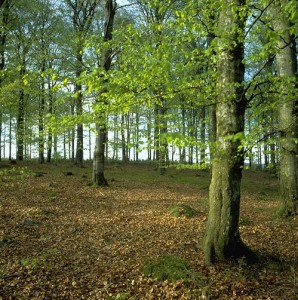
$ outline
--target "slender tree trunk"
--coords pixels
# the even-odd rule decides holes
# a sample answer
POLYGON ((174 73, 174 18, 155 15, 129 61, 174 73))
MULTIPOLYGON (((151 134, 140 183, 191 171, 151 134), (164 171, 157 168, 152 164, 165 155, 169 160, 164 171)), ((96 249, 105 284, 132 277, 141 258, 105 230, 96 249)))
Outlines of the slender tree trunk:
POLYGON ((118 115, 115 115, 114 118, 114 139, 113 156, 113 160, 114 160, 118 161, 119 157, 119 125, 119 120, 118 115))
POLYGON ((279 150, 280 148, 280 204, 279 211, 281 216, 290 216, 298 214, 298 145, 295 141, 298 136, 298 106, 297 93, 292 93, 293 85, 297 90, 297 62, 295 36, 290 34, 291 25, 288 17, 285 12, 288 1, 282 0, 277 0, 274 5, 273 11, 274 27, 280 37, 276 58, 278 74, 280 78, 281 82, 280 94, 278 110, 280 141, 279 150))
POLYGON ((152 146, 152 137, 151 139, 152 131, 151 133, 152 128, 151 123, 152 120, 151 115, 151 110, 149 107, 147 117, 148 118, 147 123, 147 154, 148 161, 151 161, 152 159, 152 154, 151 150, 152 146))
MULTIPOLYGON (((104 111, 100 111, 98 116, 99 118, 97 123, 96 142, 94 153, 93 170, 93 184, 107 186, 108 184, 104 174, 105 168, 105 151, 107 132, 106 128, 106 124, 107 118, 104 111)), ((114 23, 114 19, 116 11, 117 5, 116 1, 110 0, 106 0, 105 4, 106 16, 104 29, 103 40, 106 44, 107 43, 112 40, 112 35, 114 23)), ((107 49, 104 49, 102 54, 101 61, 101 68, 106 72, 110 70, 112 61, 112 50, 109 46, 107 49)), ((107 88, 103 88, 99 96, 98 101, 103 107, 106 101, 103 95, 107 92, 107 88)), ((103 85, 106 84, 106 81, 102 80, 103 85)))
POLYGON ((127 160, 127 154, 126 149, 127 149, 126 145, 125 128, 125 117, 123 113, 121 116, 121 142, 122 156, 122 160, 123 162, 127 162, 128 158, 127 160))
MULTIPOLYGON (((210 164, 212 167, 213 161, 214 155, 213 155, 215 147, 216 138, 217 134, 216 119, 216 104, 211 104, 208 108, 208 140, 210 156, 210 164)), ((212 44, 215 38, 215 34, 211 31, 207 37, 207 46, 208 48, 212 47, 212 44)), ((210 67, 216 70, 216 65, 211 65, 207 67, 209 68, 210 67)), ((215 17, 213 15, 209 18, 213 21, 214 24, 215 17)), ((215 57, 216 54, 213 50, 212 52, 215 57)))
POLYGON ((206 108, 204 107, 202 107, 200 115, 201 122, 200 133, 200 140, 201 144, 200 151, 200 166, 203 167, 206 163, 206 146, 205 148, 206 140, 206 123, 205 119, 206 117, 206 108))
MULTIPOLYGON (((75 128, 72 128, 70 132, 71 136, 70 138, 71 148, 71 154, 70 158, 72 162, 75 162, 75 128)), ((75 114, 74 108, 74 104, 71 104, 70 111, 71 109, 71 115, 74 116, 75 114)))
POLYGON ((263 153, 264 159, 264 165, 265 169, 267 169, 269 164, 268 146, 268 140, 267 131, 265 131, 264 134, 264 139, 263 137, 264 145, 263 153))
MULTIPOLYGON (((185 125, 186 118, 186 110, 184 106, 183 106, 181 110, 182 124, 182 132, 181 132, 183 137, 185 137, 186 133, 186 123, 185 125)), ((182 164, 186 162, 186 152, 185 145, 179 147, 179 160, 182 164)), ((184 99, 181 100, 184 101, 184 99)))
POLYGON ((168 147, 166 133, 167 135, 167 124, 166 113, 167 111, 166 106, 166 102, 163 98, 162 103, 162 104, 159 108, 159 114, 158 112, 159 120, 159 133, 160 131, 159 138, 159 171, 160 175, 164 175, 166 171, 167 161, 167 157, 168 147))
MULTIPOLYGON (((44 153, 44 140, 45 142, 44 135, 44 118, 45 100, 45 85, 44 80, 41 81, 43 81, 41 85, 41 91, 39 107, 39 150, 39 163, 43 164, 45 162, 44 153)), ((45 68, 44 67, 42 71, 44 71, 45 68)))
MULTIPOLYGON (((101 124, 103 125, 97 125, 96 131, 97 133, 96 135, 95 146, 93 164, 93 182, 98 185, 103 186, 108 186, 108 183, 104 176, 105 166, 105 156, 106 134, 106 129, 105 124, 101 124)), ((104 119, 104 117, 101 118, 104 119)))
MULTIPOLYGON (((75 163, 80 166, 84 165, 83 164, 84 143, 83 130, 83 125, 81 121, 80 120, 77 124, 76 146, 76 148, 75 163)), ((76 114, 79 119, 82 116, 83 112, 83 103, 82 84, 76 81, 75 86, 75 94, 76 100, 75 98, 76 108, 76 114)), ((77 62, 76 71, 76 76, 77 80, 80 80, 80 77, 83 71, 83 58, 82 54, 83 52, 83 47, 80 42, 78 46, 76 58, 77 62)))
MULTIPOLYGON (((53 134, 52 128, 50 126, 48 129, 48 133, 47 158, 47 162, 50 163, 52 159, 53 134)), ((53 113, 53 95, 52 86, 50 82, 48 82, 49 98, 49 103, 48 112, 51 116, 53 113)), ((66 146, 64 142, 64 149, 65 147, 66 146)), ((65 137, 65 132, 64 135, 65 137)))
POLYGON ((76 80, 74 85, 75 95, 75 102, 77 121, 76 132, 77 130, 76 142, 76 146, 75 163, 81 166, 83 165, 84 147, 83 123, 81 118, 83 114, 83 100, 82 85, 80 79, 84 69, 83 65, 83 61, 84 45, 86 41, 87 36, 90 30, 95 14, 97 5, 99 4, 99 1, 76 1, 66 0, 64 1, 72 11, 72 15, 73 27, 76 33, 75 39, 76 47, 76 51, 75 56, 76 60, 75 71, 76 80))
POLYGON ((9 122, 9 161, 13 160, 12 159, 12 116, 10 111, 9 122))
MULTIPOLYGON (((3 120, 2 113, 0 110, 0 161, 2 161, 2 139, 3 125, 2 126, 3 120)), ((5 143, 3 143, 3 147, 5 147, 5 143)), ((1 86, 1 81, 0 83, 0 88, 1 86)))
POLYGON ((131 132, 130 125, 130 116, 129 111, 126 115, 126 157, 127 161, 130 161, 131 157, 131 150, 130 143, 131 145, 130 134, 130 130, 131 132))
MULTIPOLYGON (((195 133, 194 135, 195 130, 194 125, 195 127, 194 114, 194 109, 192 108, 191 107, 188 111, 188 134, 189 140, 190 142, 188 146, 189 152, 188 159, 188 163, 192 165, 193 164, 194 152, 194 143, 196 140, 195 133)), ((190 104, 191 106, 194 104, 190 104)))
POLYGON ((206 231, 204 241, 204 250, 206 263, 209 264, 213 262, 215 258, 223 260, 253 254, 243 243, 240 237, 239 230, 240 196, 240 188, 243 164, 244 164, 243 151, 239 150, 244 133, 244 117, 246 101, 243 93, 244 69, 243 61, 244 55, 244 49, 243 38, 245 22, 240 16, 240 13, 245 1, 237 0, 228 0, 226 4, 221 7, 218 28, 220 32, 220 37, 218 43, 218 79, 217 84, 218 102, 216 111, 217 127, 217 140, 218 144, 212 169, 212 178, 210 186, 209 195, 210 206, 206 231))
POLYGON ((273 137, 274 133, 271 132, 271 137, 272 141, 270 143, 270 164, 272 169, 276 171, 276 147, 273 137))
MULTIPOLYGON (((24 160, 24 148, 25 128, 25 123, 24 125, 25 117, 25 96, 23 88, 21 87, 19 94, 18 112, 17 121, 17 160, 21 161, 24 160)), ((23 78, 25 71, 24 67, 22 67, 20 71, 20 78, 23 78)))
POLYGON ((160 121, 159 110, 159 106, 160 105, 156 104, 154 106, 154 160, 158 162, 159 161, 160 151, 160 143, 159 145, 160 137, 160 121))
POLYGON ((136 126, 135 131, 135 159, 138 163, 139 159, 139 137, 140 133, 139 120, 139 113, 137 109, 135 116, 136 116, 135 123, 136 126))
MULTIPOLYGON (((2 11, 1 27, 0 32, 0 87, 1 89, 3 79, 3 75, 2 72, 5 68, 5 48, 8 30, 7 28, 9 21, 10 8, 11 4, 11 0, 1 0, 0 3, 0 7, 2 11)), ((3 129, 2 125, 3 119, 2 105, 0 105, 0 162, 2 159, 2 133, 3 129)))

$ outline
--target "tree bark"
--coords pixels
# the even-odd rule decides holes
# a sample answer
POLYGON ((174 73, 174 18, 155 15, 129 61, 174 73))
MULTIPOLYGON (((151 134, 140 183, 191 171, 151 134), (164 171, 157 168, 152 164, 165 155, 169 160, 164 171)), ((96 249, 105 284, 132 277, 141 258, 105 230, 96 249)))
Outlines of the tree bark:
POLYGON ((252 256, 252 252, 245 246, 240 237, 239 228, 240 198, 240 186, 244 161, 241 146, 244 130, 244 117, 246 102, 244 95, 243 83, 244 79, 244 67, 243 63, 244 53, 243 33, 244 33, 245 20, 240 17, 240 11, 244 4, 244 1, 238 0, 229 0, 221 9, 218 26, 218 35, 219 35, 217 51, 218 59, 218 63, 217 67, 218 71, 217 90, 218 103, 216 109, 217 131, 217 148, 215 154, 212 170, 212 178, 209 191, 209 197, 210 205, 207 226, 204 241, 204 250, 206 263, 209 264, 213 262, 215 258, 223 260, 245 256, 252 256))
POLYGON ((159 171, 160 175, 164 175, 166 173, 167 159, 168 146, 167 141, 166 135, 167 133, 167 118, 166 113, 167 109, 166 106, 166 102, 163 98, 162 100, 162 104, 159 108, 159 114, 158 112, 159 120, 159 171))
POLYGON ((98 185, 103 186, 108 186, 108 183, 104 176, 105 164, 105 155, 106 133, 106 129, 105 124, 101 124, 103 125, 97 125, 96 131, 97 131, 95 143, 94 157, 93 162, 93 182, 98 185))
MULTIPOLYGON (((52 155, 53 137, 53 131, 51 127, 48 128, 48 133, 47 158, 47 162, 50 163, 52 159, 52 155)), ((48 108, 48 112, 51 116, 53 113, 53 94, 52 85, 49 80, 48 84, 49 96, 48 108)), ((64 150, 66 146, 64 141, 64 143, 64 150)), ((65 132, 64 135, 65 137, 65 132)), ((50 66, 51 68, 51 65, 50 66)))
MULTIPOLYGON (((11 0, 1 0, 0 3, 0 7, 2 11, 1 21, 0 40, 0 88, 1 88, 3 77, 2 71, 4 70, 5 66, 5 49, 8 30, 7 26, 8 26, 9 21, 9 17, 11 4, 11 0)), ((3 115, 2 107, 0 107, 0 162, 2 159, 2 132, 3 130, 2 125, 2 121, 3 115)), ((5 149, 5 144, 3 148, 5 149)))
MULTIPOLYGON (((45 100, 45 81, 43 77, 42 79, 40 92, 39 113, 39 121, 38 119, 39 125, 39 163, 43 164, 45 162, 44 151, 45 147, 44 146, 45 141, 44 134, 44 120, 45 100)), ((43 58, 41 72, 43 73, 45 70, 45 61, 43 58)), ((44 47, 45 46, 41 47, 44 48, 44 47)))
POLYGON ((297 62, 295 36, 290 34, 291 23, 285 9, 289 1, 279 0, 274 3, 273 12, 273 22, 275 31, 279 34, 279 39, 276 56, 277 69, 281 84, 278 108, 280 143, 279 147, 280 151, 280 203, 279 212, 281 216, 292 216, 298 214, 298 145, 295 141, 298 136, 298 107, 297 92, 292 91, 297 88, 297 62))
MULTIPOLYGON (((18 111, 17 122, 17 160, 22 161, 24 160, 24 151, 25 125, 24 123, 25 119, 25 93, 23 87, 21 83, 21 87, 19 93, 18 111)), ((20 70, 20 75, 21 81, 25 74, 25 70, 24 61, 23 64, 20 70)))
MULTIPOLYGON (((109 185, 107 181, 104 174, 105 167, 105 151, 107 131, 106 128, 106 115, 102 107, 98 117, 96 137, 96 143, 94 152, 93 171, 93 183, 97 185, 105 186, 109 185)), ((103 41, 106 43, 112 40, 112 35, 114 23, 114 19, 116 11, 117 6, 116 1, 110 0, 106 0, 106 4, 105 6, 106 12, 106 16, 104 30, 103 41)), ((110 47, 104 48, 101 59, 101 68, 106 72, 111 69, 112 57, 112 50, 110 47)), ((97 101, 104 107, 106 99, 101 99, 103 94, 107 92, 107 88, 103 88, 101 92, 97 101)), ((103 80, 103 86, 107 82, 103 80)))
MULTIPOLYGON (((83 125, 80 120, 77 124, 76 135, 76 148, 75 163, 80 166, 84 165, 83 164, 84 145, 83 126, 83 125)), ((75 85, 75 92, 76 114, 79 119, 82 116, 83 112, 83 102, 82 85, 80 82, 76 82, 75 85)), ((83 71, 83 57, 82 55, 84 46, 83 46, 82 42, 79 42, 79 43, 77 51, 76 59, 77 63, 76 68, 76 79, 79 80, 81 75, 83 71)))

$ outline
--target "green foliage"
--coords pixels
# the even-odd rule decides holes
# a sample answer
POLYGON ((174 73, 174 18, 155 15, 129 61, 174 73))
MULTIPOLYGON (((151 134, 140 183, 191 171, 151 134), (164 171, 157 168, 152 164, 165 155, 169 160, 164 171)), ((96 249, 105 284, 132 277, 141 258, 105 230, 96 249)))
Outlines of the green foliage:
POLYGON ((198 211, 188 205, 184 204, 178 204, 171 207, 170 208, 170 214, 175 217, 183 217, 190 218, 194 217, 198 215, 198 211))

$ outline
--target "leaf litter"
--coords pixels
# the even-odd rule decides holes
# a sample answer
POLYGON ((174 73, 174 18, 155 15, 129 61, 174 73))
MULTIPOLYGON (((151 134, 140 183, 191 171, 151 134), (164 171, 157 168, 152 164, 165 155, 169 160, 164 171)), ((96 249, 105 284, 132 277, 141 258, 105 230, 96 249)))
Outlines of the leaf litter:
MULTIPOLYGON (((26 176, 3 182, 0 193, 1 200, 0 221, 0 299, 179 299, 296 299, 297 283, 294 282, 297 270, 297 220, 286 221, 276 218, 274 212, 277 205, 277 198, 257 193, 255 185, 262 189, 262 181, 258 179, 259 174, 248 173, 243 179, 254 185, 253 193, 246 187, 243 192, 240 225, 240 229, 243 240, 263 258, 261 263, 249 267, 243 259, 232 263, 217 262, 214 266, 206 268, 200 243, 203 238, 208 212, 206 185, 210 176, 203 172, 200 177, 193 171, 168 169, 169 176, 159 177, 151 166, 122 166, 120 170, 112 166, 108 167, 107 176, 114 179, 108 188, 90 186, 91 168, 77 168, 70 165, 53 166, 32 164, 27 166, 31 175, 43 171, 43 176, 26 176), (184 261, 200 278, 193 276, 191 280, 178 279, 173 281, 143 274, 144 265, 148 260, 156 261, 164 257, 176 257, 184 261), (191 218, 174 216, 169 212, 175 204, 194 208, 198 213, 191 218), (72 172, 73 176, 65 177, 64 172, 72 172)), ((277 189, 277 182, 270 178, 270 189, 277 189)))

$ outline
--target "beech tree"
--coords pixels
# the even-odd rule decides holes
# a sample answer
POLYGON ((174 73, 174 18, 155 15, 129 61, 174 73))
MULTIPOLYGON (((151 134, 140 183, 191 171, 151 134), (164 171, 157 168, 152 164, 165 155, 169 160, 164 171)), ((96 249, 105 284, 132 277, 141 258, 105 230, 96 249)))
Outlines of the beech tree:
POLYGON ((77 129, 77 137, 76 158, 76 163, 80 165, 83 163, 83 159, 84 145, 83 126, 82 121, 79 120, 82 115, 83 111, 83 96, 82 83, 80 77, 84 70, 83 54, 84 54, 85 43, 87 39, 88 34, 90 31, 93 19, 95 15, 96 9, 100 1, 98 0, 75 1, 69 0, 65 0, 65 3, 71 8, 72 18, 72 22, 75 35, 75 70, 74 95, 76 107, 76 115, 78 116, 77 129))
MULTIPOLYGON (((6 62, 5 55, 5 50, 7 38, 9 21, 10 14, 10 10, 12 2, 11 0, 0 0, 0 32, 0 88, 1 90, 2 83, 4 76, 3 72, 4 72, 6 62)), ((2 158, 2 115, 3 113, 1 100, 0 102, 0 161, 2 158)))
POLYGON ((284 216, 292 216, 298 214, 298 145, 297 141, 298 135, 298 115, 297 70, 297 61, 296 42, 294 32, 294 27, 290 19, 291 12, 297 8, 293 1, 283 0, 276 0, 272 9, 273 13, 273 20, 274 28, 277 34, 278 39, 276 56, 277 70, 279 78, 279 82, 280 92, 277 106, 279 123, 278 128, 280 138, 279 142, 280 156, 280 214, 284 216))
POLYGON ((241 145, 244 134, 244 120, 246 103, 246 99, 244 93, 244 66, 243 62, 244 54, 244 31, 247 14, 246 13, 244 0, 229 0, 221 3, 219 18, 216 31, 217 39, 216 53, 218 62, 217 63, 218 76, 217 81, 217 94, 216 117, 217 130, 216 145, 212 170, 212 178, 209 193, 209 201, 210 205, 207 226, 204 241, 204 250, 206 263, 211 263, 215 258, 224 259, 243 256, 251 254, 251 252, 246 245, 242 242, 239 231, 240 195, 240 186, 244 161, 242 143, 241 145))
POLYGON ((101 78, 101 85, 99 94, 97 97, 97 104, 95 110, 98 111, 96 122, 96 137, 94 154, 93 167, 93 182, 98 185, 106 186, 108 183, 104 175, 105 150, 107 139, 106 140, 107 135, 106 116, 105 107, 107 99, 105 99, 107 92, 105 74, 109 71, 111 67, 113 50, 109 43, 112 39, 113 28, 114 24, 114 19, 116 12, 117 5, 116 1, 112 0, 106 0, 105 7, 105 11, 106 15, 103 36, 103 47, 101 57, 101 65, 100 67, 103 73, 103 78, 101 78))

